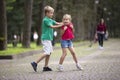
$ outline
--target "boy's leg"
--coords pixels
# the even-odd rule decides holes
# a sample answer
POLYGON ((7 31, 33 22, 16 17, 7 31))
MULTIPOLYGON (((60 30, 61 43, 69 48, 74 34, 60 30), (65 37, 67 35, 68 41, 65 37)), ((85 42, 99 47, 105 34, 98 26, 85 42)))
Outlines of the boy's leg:
POLYGON ((45 59, 45 66, 43 67, 48 67, 49 59, 50 59, 50 55, 47 55, 45 59))
POLYGON ((31 64, 35 72, 37 71, 37 65, 40 61, 46 57, 46 54, 42 54, 38 59, 36 62, 31 62, 31 64))
POLYGON ((45 66, 43 67, 43 71, 52 71, 52 69, 48 67, 49 59, 50 59, 50 55, 47 55, 45 59, 45 66))
POLYGON ((47 56, 47 55, 43 53, 37 60, 36 62, 37 64, 47 56))

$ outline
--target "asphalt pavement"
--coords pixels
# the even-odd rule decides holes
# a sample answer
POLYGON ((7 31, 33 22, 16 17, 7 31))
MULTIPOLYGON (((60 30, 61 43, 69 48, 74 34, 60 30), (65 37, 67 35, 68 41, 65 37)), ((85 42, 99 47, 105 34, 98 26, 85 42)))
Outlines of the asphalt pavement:
POLYGON ((56 69, 56 68, 58 64, 59 59, 58 58, 54 59, 51 59, 50 63, 50 67, 52 67, 53 71, 47 72, 42 72, 42 69, 44 65, 44 61, 40 62, 42 63, 38 65, 38 72, 34 72, 30 64, 30 62, 36 59, 39 54, 32 55, 24 58, 19 59, 7 60, 0 60, 0 80, 120 80, 120 39, 116 39, 112 40, 109 40, 107 44, 105 44, 105 46, 103 50, 98 49, 98 47, 94 48, 95 49, 88 47, 88 49, 84 49, 90 51, 90 50, 94 50, 92 53, 86 56, 78 58, 80 62, 80 63, 83 67, 85 69, 81 71, 77 70, 76 66, 75 66, 74 62, 70 61, 71 57, 67 57, 66 61, 64 63, 64 71, 60 72, 56 69))

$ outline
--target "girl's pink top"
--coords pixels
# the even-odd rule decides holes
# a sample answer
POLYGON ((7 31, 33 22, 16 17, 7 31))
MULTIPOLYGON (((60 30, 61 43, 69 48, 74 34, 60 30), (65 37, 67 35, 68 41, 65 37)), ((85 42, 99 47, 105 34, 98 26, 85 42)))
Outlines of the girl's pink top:
POLYGON ((73 29, 74 28, 70 27, 74 25, 71 23, 67 25, 64 25, 61 27, 63 31, 64 29, 64 27, 67 26, 67 28, 64 32, 61 39, 64 40, 70 40, 74 38, 73 29))

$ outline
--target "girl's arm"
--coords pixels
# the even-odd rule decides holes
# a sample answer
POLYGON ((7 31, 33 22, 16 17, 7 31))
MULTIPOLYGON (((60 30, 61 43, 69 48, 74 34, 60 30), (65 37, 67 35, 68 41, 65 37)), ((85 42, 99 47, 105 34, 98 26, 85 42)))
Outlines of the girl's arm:
POLYGON ((60 34, 61 32, 61 37, 63 35, 67 28, 67 26, 65 26, 61 29, 60 34))
POLYGON ((75 30, 73 26, 73 24, 71 24, 70 27, 71 27, 73 32, 75 32, 75 30))

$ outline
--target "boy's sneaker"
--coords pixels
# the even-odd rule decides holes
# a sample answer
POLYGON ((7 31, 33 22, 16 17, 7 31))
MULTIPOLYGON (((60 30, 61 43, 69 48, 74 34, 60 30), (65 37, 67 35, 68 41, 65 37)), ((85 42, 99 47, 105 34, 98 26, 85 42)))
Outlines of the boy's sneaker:
POLYGON ((31 62, 31 64, 35 72, 37 71, 37 63, 33 62, 31 62))
POLYGON ((82 66, 80 64, 76 64, 77 69, 82 70, 83 70, 82 66))
POLYGON ((52 71, 52 69, 48 67, 43 67, 43 71, 52 71))
POLYGON ((56 68, 60 71, 63 71, 63 66, 61 65, 60 64, 58 68, 56 68))

